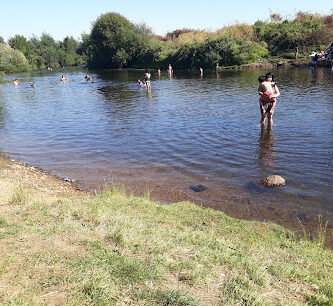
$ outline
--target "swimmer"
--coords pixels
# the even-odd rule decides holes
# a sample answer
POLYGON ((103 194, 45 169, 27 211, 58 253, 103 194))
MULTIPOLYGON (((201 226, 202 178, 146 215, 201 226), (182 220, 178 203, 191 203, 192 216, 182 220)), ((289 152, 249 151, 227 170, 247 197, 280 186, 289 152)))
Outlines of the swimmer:
POLYGON ((30 87, 35 88, 36 87, 36 83, 31 81, 29 81, 29 83, 30 87))
POLYGON ((61 82, 65 82, 68 81, 68 78, 63 75, 62 75, 60 79, 61 82))
POLYGON ((143 87, 146 87, 146 83, 145 83, 138 79, 138 84, 143 87))
POLYGON ((20 83, 18 79, 15 79, 13 82, 14 86, 17 87, 21 84, 20 83))
POLYGON ((86 77, 85 75, 84 80, 88 82, 91 81, 92 83, 93 79, 90 75, 86 74, 86 77))

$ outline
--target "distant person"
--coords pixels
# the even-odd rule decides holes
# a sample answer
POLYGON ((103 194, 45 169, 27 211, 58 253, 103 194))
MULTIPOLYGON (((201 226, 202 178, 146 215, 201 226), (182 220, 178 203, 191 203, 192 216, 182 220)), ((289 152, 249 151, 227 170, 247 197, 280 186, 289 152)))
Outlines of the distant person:
POLYGON ((149 69, 146 69, 145 74, 145 79, 144 77, 145 83, 147 86, 147 90, 150 90, 151 88, 151 74, 149 69))
POLYGON ((36 83, 31 81, 29 81, 29 83, 30 87, 35 88, 36 87, 36 83))
POLYGON ((200 72, 200 75, 202 78, 203 74, 203 68, 201 67, 199 68, 200 72))
POLYGON ((92 82, 93 80, 93 79, 90 75, 86 74, 86 77, 85 75, 84 80, 88 82, 92 82))
POLYGON ((138 84, 142 87, 146 87, 146 83, 141 81, 141 80, 138 79, 138 84))
POLYGON ((170 63, 168 66, 168 70, 167 68, 169 76, 172 76, 173 74, 173 69, 171 65, 170 63))
POLYGON ((266 117, 268 117, 268 124, 273 124, 273 115, 275 110, 276 104, 276 99, 280 94, 279 90, 277 86, 273 80, 273 76, 271 73, 267 73, 265 77, 261 76, 258 78, 260 84, 259 85, 258 92, 260 96, 259 103, 260 101, 260 108, 262 116, 260 123, 265 125, 266 117))
POLYGON ((18 79, 15 79, 13 82, 14 86, 17 87, 21 84, 20 83, 18 79))
POLYGON ((219 68, 220 68, 218 63, 216 63, 215 70, 216 74, 217 73, 219 72, 219 68))
POLYGON ((312 60, 312 64, 315 65, 319 64, 318 63, 319 55, 316 53, 313 58, 312 60))
POLYGON ((60 79, 61 82, 65 82, 68 81, 68 78, 63 75, 62 75, 60 79))
POLYGON ((157 71, 158 72, 158 76, 160 79, 161 75, 161 71, 159 67, 157 71))
POLYGON ((295 59, 298 60, 299 48, 297 45, 294 50, 295 55, 295 59))

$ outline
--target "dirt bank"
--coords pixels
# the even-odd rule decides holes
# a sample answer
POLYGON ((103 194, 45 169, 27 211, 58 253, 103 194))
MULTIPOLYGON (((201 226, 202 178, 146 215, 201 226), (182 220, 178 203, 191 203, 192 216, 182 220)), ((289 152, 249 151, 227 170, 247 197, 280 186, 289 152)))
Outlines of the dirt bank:
POLYGON ((25 163, 9 159, 3 156, 0 156, 0 212, 4 209, 8 208, 9 206, 10 199, 14 191, 19 185, 27 188, 32 192, 34 197, 42 200, 46 202, 51 202, 60 197, 77 197, 88 196, 87 192, 80 190, 70 182, 63 181, 61 179, 51 175, 44 171, 25 164, 25 163))

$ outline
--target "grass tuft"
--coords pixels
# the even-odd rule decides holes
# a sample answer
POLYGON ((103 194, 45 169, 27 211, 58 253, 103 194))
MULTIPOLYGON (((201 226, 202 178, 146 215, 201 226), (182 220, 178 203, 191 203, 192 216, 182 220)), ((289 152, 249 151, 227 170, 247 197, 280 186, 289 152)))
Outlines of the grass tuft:
POLYGON ((21 185, 18 185, 14 190, 10 198, 9 203, 13 205, 24 205, 29 203, 30 195, 28 191, 21 185))

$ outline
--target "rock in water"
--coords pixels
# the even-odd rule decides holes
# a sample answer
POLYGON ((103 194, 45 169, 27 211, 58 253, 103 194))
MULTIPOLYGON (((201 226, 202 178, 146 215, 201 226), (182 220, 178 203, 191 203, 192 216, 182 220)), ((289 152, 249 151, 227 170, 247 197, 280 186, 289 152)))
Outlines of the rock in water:
POLYGON ((200 185, 194 185, 190 186, 190 188, 192 191, 199 192, 205 191, 208 187, 204 186, 199 184, 200 185))
POLYGON ((262 180, 262 184, 267 187, 273 187, 280 186, 284 186, 286 182, 284 178, 280 176, 276 175, 272 175, 267 177, 263 179, 262 180))

